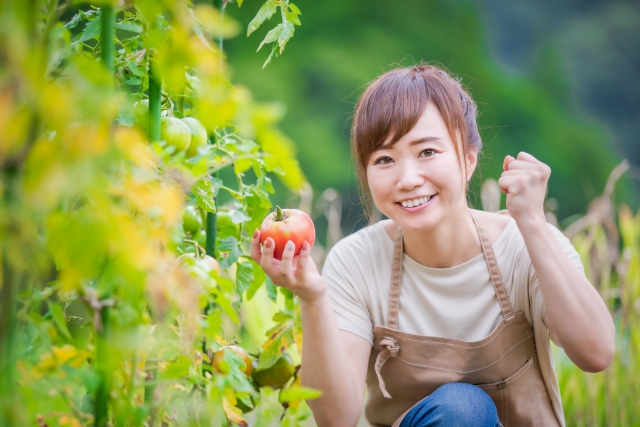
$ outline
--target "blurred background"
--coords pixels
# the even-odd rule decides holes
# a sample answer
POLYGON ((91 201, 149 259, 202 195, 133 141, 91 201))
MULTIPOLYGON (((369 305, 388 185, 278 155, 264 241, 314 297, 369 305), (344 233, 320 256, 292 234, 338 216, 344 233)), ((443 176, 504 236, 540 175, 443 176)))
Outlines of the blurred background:
MULTIPOLYGON (((288 44, 285 56, 277 59, 262 71, 262 64, 269 52, 254 52, 269 26, 248 37, 241 36, 225 42, 234 83, 248 86, 259 101, 281 100, 284 117, 281 126, 297 145, 299 159, 311 185, 318 239, 324 246, 328 235, 349 234, 368 224, 363 217, 349 147, 349 134, 354 104, 368 83, 397 64, 407 66, 422 61, 439 63, 461 79, 479 106, 481 132, 484 143, 483 155, 470 192, 470 203, 479 208, 480 184, 488 178, 499 178, 503 157, 525 150, 552 167, 548 198, 553 199, 548 207, 555 210, 561 226, 565 226, 587 211, 588 203, 603 191, 608 174, 624 157, 630 161, 630 169, 616 187, 615 203, 625 202, 636 212, 640 198, 640 145, 636 141, 636 124, 640 118, 640 49, 640 2, 630 0, 608 1, 572 0, 527 2, 502 0, 360 1, 327 0, 320 2, 300 2, 303 26, 296 29, 295 40, 288 44), (327 204, 339 211, 340 229, 327 233, 327 204)), ((246 26, 262 3, 246 1, 241 8, 227 7, 227 13, 246 26)), ((276 191, 276 196, 285 197, 286 191, 276 191)))

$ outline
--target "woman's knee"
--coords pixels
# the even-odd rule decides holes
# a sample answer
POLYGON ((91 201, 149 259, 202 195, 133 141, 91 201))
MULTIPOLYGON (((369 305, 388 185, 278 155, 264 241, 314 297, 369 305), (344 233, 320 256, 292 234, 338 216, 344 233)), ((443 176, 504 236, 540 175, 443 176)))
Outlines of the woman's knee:
POLYGON ((412 426, 410 427, 445 426, 453 425, 460 426, 481 426, 493 427, 499 424, 497 412, 494 402, 487 393, 474 385, 463 383, 448 383, 438 388, 427 398, 409 412, 402 423, 402 427, 412 426))
POLYGON ((494 402, 488 394, 478 387, 471 384, 461 383, 449 383, 440 387, 430 395, 430 399, 435 400, 435 402, 441 410, 450 415, 456 414, 470 416, 475 416, 483 412, 494 412, 497 418, 497 411, 494 402))

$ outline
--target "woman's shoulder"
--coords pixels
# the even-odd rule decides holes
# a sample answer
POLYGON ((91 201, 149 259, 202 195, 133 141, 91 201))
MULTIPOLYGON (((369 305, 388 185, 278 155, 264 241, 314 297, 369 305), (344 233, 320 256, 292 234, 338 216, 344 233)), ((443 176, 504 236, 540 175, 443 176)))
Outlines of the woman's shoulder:
MULTIPOLYGON (((472 209, 483 225, 487 233, 492 244, 496 242, 502 233, 506 229, 510 222, 514 221, 506 210, 499 211, 495 213, 472 209)), ((397 225, 392 220, 389 219, 378 222, 386 232, 387 236, 393 241, 397 231, 397 225)))
POLYGON ((503 210, 496 212, 491 212, 473 209, 474 212, 483 225, 487 233, 492 244, 495 243, 507 228, 511 222, 515 222, 511 217, 507 210, 503 210))
POLYGON ((330 250, 329 255, 336 256, 347 261, 356 260, 360 262, 369 259, 375 259, 385 253, 393 243, 388 237, 385 232, 383 226, 383 221, 381 221, 365 227, 343 238, 334 245, 330 250))

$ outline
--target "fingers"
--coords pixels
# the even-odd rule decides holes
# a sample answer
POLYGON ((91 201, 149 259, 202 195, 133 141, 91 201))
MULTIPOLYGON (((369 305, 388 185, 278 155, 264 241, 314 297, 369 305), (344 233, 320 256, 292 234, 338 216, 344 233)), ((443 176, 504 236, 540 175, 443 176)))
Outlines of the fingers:
POLYGON ((505 157, 503 164, 503 170, 524 169, 539 169, 550 172, 549 166, 544 163, 540 161, 530 154, 525 152, 519 152, 516 159, 509 155, 505 157))
POLYGON ((311 248, 308 242, 304 241, 302 245, 302 248, 299 254, 297 264, 296 262, 297 268, 293 273, 296 277, 299 271, 303 271, 309 268, 309 262, 313 262, 310 256, 311 248))
POLYGON ((518 152, 517 160, 520 160, 528 162, 539 165, 543 165, 545 163, 543 163, 530 154, 525 152, 520 152, 519 154, 518 152))
POLYGON ((293 282, 292 267, 295 249, 295 244, 289 240, 285 246, 279 268, 279 272, 280 278, 286 282, 293 282))
POLYGON ((539 168, 539 165, 527 161, 521 160, 513 160, 508 163, 507 168, 505 171, 520 170, 535 170, 539 168))
POLYGON ((512 156, 508 155, 507 155, 504 160, 503 163, 503 170, 506 171, 508 170, 508 166, 510 163, 511 162, 515 160, 512 156))
POLYGON ((520 184, 519 186, 520 181, 518 176, 511 175, 505 176, 504 173, 498 181, 499 186, 501 191, 505 194, 509 194, 516 193, 520 190, 520 184))
POLYGON ((263 269, 267 275, 273 279, 277 277, 279 270, 276 265, 274 258, 275 243, 273 239, 269 237, 266 240, 262 248, 261 260, 260 265, 263 269))
POLYGON ((253 234, 250 247, 250 256, 256 263, 260 265, 262 256, 260 245, 260 233, 258 229, 256 229, 253 234))

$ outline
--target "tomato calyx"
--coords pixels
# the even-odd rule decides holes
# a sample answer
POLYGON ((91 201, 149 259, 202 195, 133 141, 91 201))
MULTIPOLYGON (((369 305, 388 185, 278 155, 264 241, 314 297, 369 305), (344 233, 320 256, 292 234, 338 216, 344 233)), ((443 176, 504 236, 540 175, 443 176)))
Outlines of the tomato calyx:
POLYGON ((277 205, 275 209, 274 218, 274 222, 281 221, 285 221, 289 216, 289 214, 285 212, 277 205))

